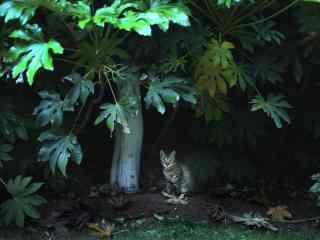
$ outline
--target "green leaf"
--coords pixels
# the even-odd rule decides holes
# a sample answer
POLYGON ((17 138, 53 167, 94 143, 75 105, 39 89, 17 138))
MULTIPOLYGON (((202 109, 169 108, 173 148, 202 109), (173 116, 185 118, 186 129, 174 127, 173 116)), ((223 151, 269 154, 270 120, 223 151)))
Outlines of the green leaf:
POLYGON ((60 131, 52 129, 42 133, 39 137, 39 141, 42 143, 41 147, 39 151, 39 161, 48 161, 50 170, 55 173, 57 167, 61 173, 66 177, 66 169, 67 165, 70 160, 76 163, 76 164, 80 164, 82 159, 82 152, 81 147, 76 136, 72 135, 74 134, 65 135, 60 131))
POLYGON ((246 91, 248 87, 248 86, 254 88, 255 88, 255 81, 250 70, 250 67, 247 65, 239 65, 239 74, 237 78, 238 78, 238 83, 242 91, 246 91))
POLYGON ((240 70, 234 61, 231 49, 235 47, 233 45, 231 42, 223 41, 218 41, 212 38, 203 54, 197 62, 195 71, 194 76, 196 80, 198 89, 205 92, 208 92, 211 97, 215 97, 216 93, 221 93, 226 95, 228 87, 234 86, 237 82, 240 75, 240 70))
POLYGON ((7 226, 14 221, 17 226, 22 227, 24 226, 25 218, 29 217, 37 220, 40 216, 36 208, 38 206, 46 202, 44 198, 36 194, 35 194, 41 187, 43 183, 31 183, 32 177, 24 177, 19 174, 16 178, 10 179, 6 185, 7 191, 11 194, 12 198, 7 200, 0 205, 1 216, 4 216, 4 222, 7 226))
POLYGON ((219 0, 217 1, 218 5, 222 5, 228 8, 229 8, 233 5, 237 4, 238 3, 242 1, 240 0, 219 0))
POLYGON ((7 0, 0 5, 0 16, 5 17, 5 22, 16 19, 19 19, 22 24, 26 24, 35 14, 36 10, 40 7, 44 8, 55 13, 66 15, 73 17, 78 19, 78 24, 80 28, 84 28, 89 25, 92 21, 91 10, 88 1, 77 1, 74 3, 69 1, 63 0, 29 0, 19 1, 11 0, 7 0))
POLYGON ((75 3, 68 3, 65 8, 68 12, 68 14, 73 15, 71 16, 76 17, 79 19, 78 26, 82 29, 83 29, 89 25, 92 21, 92 19, 90 5, 89 5, 84 1, 78 1, 75 3))
POLYGON ((71 58, 75 59, 81 65, 86 65, 86 71, 88 72, 101 71, 101 67, 105 65, 105 66, 109 66, 116 65, 114 58, 118 58, 122 60, 128 60, 131 56, 119 45, 123 42, 120 37, 117 33, 106 34, 102 34, 98 29, 95 33, 99 37, 95 43, 89 40, 85 40, 79 43, 79 45, 77 49, 71 58))
POLYGON ((304 0, 304 2, 311 2, 320 3, 320 0, 304 0))
POLYGON ((293 107, 285 100, 283 95, 277 95, 269 94, 266 100, 263 96, 259 95, 258 95, 252 100, 249 102, 252 104, 251 111, 254 111, 263 110, 267 115, 268 116, 272 118, 277 128, 282 128, 282 121, 284 121, 288 123, 290 123, 290 118, 288 114, 285 110, 285 109, 289 109, 293 107))
POLYGON ((114 104, 107 103, 100 106, 101 112, 95 122, 95 125, 99 124, 103 121, 105 120, 106 124, 110 131, 112 137, 112 134, 115 128, 115 124, 117 123, 121 125, 124 133, 130 134, 130 130, 128 126, 128 115, 134 113, 132 112, 136 112, 136 101, 133 99, 121 99, 118 103, 114 104))
POLYGON ((151 36, 151 27, 155 25, 159 26, 161 30, 166 31, 169 29, 169 23, 171 22, 184 27, 190 26, 189 17, 189 11, 185 6, 181 4, 169 3, 169 1, 154 0, 149 5, 140 1, 135 1, 128 3, 125 1, 117 0, 111 5, 97 10, 94 17, 94 22, 99 26, 103 26, 107 23, 112 24, 114 27, 128 31, 134 31, 141 35, 147 36, 151 36))
POLYGON ((312 186, 310 187, 309 191, 313 193, 317 196, 317 205, 320 206, 320 173, 319 173, 312 175, 311 178, 314 182, 312 186))
POLYGON ((49 124, 49 123, 54 125, 59 126, 62 124, 63 120, 63 110, 65 110, 65 102, 61 99, 59 94, 53 92, 51 93, 47 91, 40 91, 39 95, 41 99, 39 106, 37 106, 34 110, 33 115, 36 115, 37 119, 39 122, 41 126, 45 126, 49 124))
POLYGON ((16 64, 12 70, 12 76, 15 78, 21 74, 26 71, 27 79, 28 83, 32 85, 35 75, 39 70, 42 67, 47 70, 52 71, 54 70, 52 57, 50 52, 57 54, 63 54, 63 48, 59 43, 52 39, 46 42, 44 41, 41 33, 41 29, 36 25, 26 25, 26 28, 23 30, 17 30, 11 33, 10 36, 12 38, 24 40, 24 44, 17 44, 11 47, 9 51, 10 57, 11 55, 10 61, 16 64))
POLYGON ((211 96, 205 95, 201 95, 199 102, 196 109, 196 116, 199 117, 203 116, 206 122, 208 123, 214 121, 218 121, 222 119, 224 113, 226 113, 230 112, 230 108, 228 100, 226 96, 220 93, 217 93, 213 99, 211 96))
POLYGON ((161 114, 165 114, 165 107, 164 103, 168 103, 174 105, 182 98, 184 100, 193 104, 195 104, 197 100, 196 99, 196 92, 194 88, 189 87, 186 81, 180 78, 172 76, 168 76, 162 79, 155 78, 151 80, 149 84, 148 91, 144 99, 144 100, 148 109, 151 105, 155 107, 161 114))
POLYGON ((19 19, 21 23, 21 24, 25 24, 27 21, 33 17, 38 6, 37 4, 31 4, 31 1, 17 1, 7 0, 0 4, 0 16, 4 17, 4 19, 6 23, 11 20, 19 19))
POLYGON ((126 13, 125 11, 139 8, 139 5, 136 3, 125 3, 124 1, 120 0, 114 0, 111 6, 100 8, 96 11, 94 18, 94 22, 99 26, 103 27, 105 23, 113 24, 116 28, 119 23, 121 15, 126 13))
POLYGON ((0 167, 3 167, 3 163, 2 162, 8 161, 12 160, 12 157, 8 154, 12 151, 13 147, 11 144, 3 144, 1 145, 0 146, 0 167))
POLYGON ((25 121, 14 112, 14 108, 9 102, 4 99, 1 99, 0 104, 0 137, 4 138, 7 142, 14 143, 18 137, 22 140, 28 140, 28 135, 27 131, 25 127, 25 121))
POLYGON ((74 84, 67 94, 65 100, 66 101, 71 105, 75 105, 79 99, 82 104, 84 104, 85 103, 89 95, 94 93, 94 85, 92 81, 83 79, 82 76, 78 73, 73 73, 69 75, 64 78, 74 84))
POLYGON ((255 64, 255 71, 254 76, 255 78, 259 78, 262 82, 263 84, 267 82, 274 84, 278 83, 283 82, 283 78, 282 78, 281 74, 285 71, 286 63, 282 61, 277 57, 271 56, 267 54, 261 54, 256 57, 253 61, 255 64))
MULTIPOLYGON (((256 24, 252 25, 253 30, 254 29, 256 37, 259 42, 264 42, 271 43, 273 42, 279 45, 280 45, 281 41, 285 39, 285 35, 278 31, 273 29, 276 24, 274 21, 268 21, 260 24, 256 24)), ((253 21, 258 21, 264 18, 253 18, 253 21)))

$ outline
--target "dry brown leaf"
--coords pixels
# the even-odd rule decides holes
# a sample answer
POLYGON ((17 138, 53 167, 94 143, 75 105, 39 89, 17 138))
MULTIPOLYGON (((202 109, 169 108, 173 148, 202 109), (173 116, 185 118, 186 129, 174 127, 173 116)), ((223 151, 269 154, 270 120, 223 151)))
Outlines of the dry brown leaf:
POLYGON ((285 219, 291 219, 293 217, 289 210, 288 211, 288 207, 284 205, 280 206, 278 206, 269 208, 267 212, 267 215, 270 216, 271 220, 274 221, 285 221, 285 219))
POLYGON ((109 224, 105 226, 100 226, 99 224, 95 223, 91 223, 87 225, 89 229, 90 229, 97 233, 97 235, 101 238, 107 237, 111 237, 112 234, 114 229, 114 225, 113 224, 111 225, 109 224))

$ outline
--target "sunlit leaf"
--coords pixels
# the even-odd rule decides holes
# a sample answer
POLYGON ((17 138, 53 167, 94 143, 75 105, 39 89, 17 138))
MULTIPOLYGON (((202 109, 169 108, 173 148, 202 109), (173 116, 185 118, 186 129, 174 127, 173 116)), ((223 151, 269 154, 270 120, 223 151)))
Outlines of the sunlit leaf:
POLYGON ((11 33, 10 37, 16 39, 23 40, 25 44, 16 44, 10 48, 9 53, 11 57, 9 58, 11 62, 16 63, 12 71, 12 76, 15 78, 26 71, 27 80, 30 85, 33 83, 35 74, 39 71, 40 67, 53 72, 53 60, 51 54, 62 54, 63 50, 62 46, 56 41, 52 39, 48 41, 44 41, 42 36, 41 29, 38 25, 27 25, 25 30, 17 30, 11 33))

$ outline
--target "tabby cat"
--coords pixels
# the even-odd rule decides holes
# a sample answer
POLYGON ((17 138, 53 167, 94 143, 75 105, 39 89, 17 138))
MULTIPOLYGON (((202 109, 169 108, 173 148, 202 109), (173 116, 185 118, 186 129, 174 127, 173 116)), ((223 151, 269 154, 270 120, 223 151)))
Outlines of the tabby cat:
POLYGON ((215 164, 216 162, 213 157, 211 151, 202 149, 198 150, 180 153, 178 161, 176 155, 176 151, 172 151, 171 153, 167 154, 162 150, 160 152, 160 158, 162 167, 162 171, 166 181, 166 186, 165 191, 170 194, 187 194, 191 192, 201 191, 205 190, 210 182, 214 176, 215 164))

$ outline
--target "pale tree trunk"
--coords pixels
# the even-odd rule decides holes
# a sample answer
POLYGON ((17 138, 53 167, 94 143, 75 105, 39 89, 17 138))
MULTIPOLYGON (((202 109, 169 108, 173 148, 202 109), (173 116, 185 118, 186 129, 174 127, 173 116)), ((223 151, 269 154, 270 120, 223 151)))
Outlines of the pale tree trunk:
POLYGON ((136 100, 137 114, 128 114, 127 117, 130 133, 124 133, 122 127, 118 126, 115 131, 115 141, 112 164, 110 181, 113 188, 126 193, 134 193, 139 191, 139 181, 141 153, 143 137, 143 121, 141 103, 141 95, 138 74, 134 74, 134 78, 127 79, 121 82, 117 85, 120 98, 124 97, 136 100))

